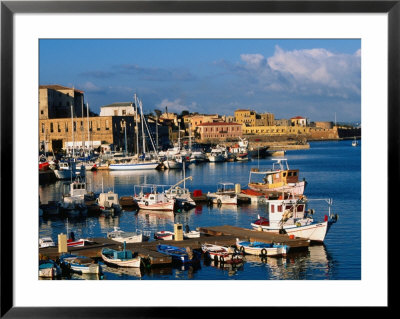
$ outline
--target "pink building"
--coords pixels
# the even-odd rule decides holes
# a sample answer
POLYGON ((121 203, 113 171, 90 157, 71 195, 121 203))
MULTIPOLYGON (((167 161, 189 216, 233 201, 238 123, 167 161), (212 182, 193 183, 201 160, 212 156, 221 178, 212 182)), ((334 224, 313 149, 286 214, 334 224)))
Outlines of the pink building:
POLYGON ((226 122, 210 122, 208 123, 203 123, 198 125, 198 131, 200 135, 201 140, 212 139, 217 139, 236 138, 242 136, 242 124, 235 123, 231 122, 230 123, 226 122))

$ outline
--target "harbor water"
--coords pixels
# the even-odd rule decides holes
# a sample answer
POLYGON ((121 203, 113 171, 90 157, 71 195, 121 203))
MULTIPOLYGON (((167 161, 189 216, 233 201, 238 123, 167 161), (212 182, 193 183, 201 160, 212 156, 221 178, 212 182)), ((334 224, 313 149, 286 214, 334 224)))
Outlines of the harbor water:
MULTIPOLYGON (((241 266, 233 268, 223 268, 203 260, 196 267, 182 267, 178 266, 146 269, 119 269, 103 266, 104 280, 290 280, 361 280, 361 147, 352 147, 350 141, 310 142, 310 149, 305 150, 287 151, 285 155, 291 168, 300 170, 300 179, 306 178, 307 184, 305 194, 310 201, 309 208, 315 209, 315 217, 322 220, 328 212, 327 202, 311 200, 333 198, 331 213, 340 215, 338 221, 330 228, 323 245, 312 245, 307 250, 290 253, 285 257, 263 259, 253 256, 246 256, 246 260, 241 266)), ((50 236, 56 243, 58 234, 73 230, 76 238, 103 237, 117 225, 124 231, 134 231, 138 229, 149 231, 153 234, 160 230, 174 231, 174 223, 179 223, 193 230, 199 227, 229 225, 247 228, 251 228, 250 223, 266 213, 266 206, 262 204, 245 204, 236 206, 226 205, 209 207, 205 204, 189 210, 175 213, 143 211, 125 211, 114 217, 90 217, 81 218, 39 217, 39 237, 50 236)), ((245 188, 248 182, 250 169, 255 167, 261 170, 271 168, 274 157, 246 162, 234 162, 191 164, 186 170, 185 177, 192 176, 193 180, 185 182, 190 191, 200 190, 204 193, 216 191, 218 182, 231 182, 245 188)), ((102 183, 105 191, 112 190, 120 196, 133 195, 135 185, 152 184, 172 185, 184 178, 183 170, 153 170, 136 172, 100 170, 96 172, 87 172, 88 189, 98 193, 102 191, 102 183)), ((59 181, 39 186, 39 193, 42 204, 51 201, 59 201, 68 188, 69 181, 59 181)), ((69 279, 98 279, 76 275, 69 279)))

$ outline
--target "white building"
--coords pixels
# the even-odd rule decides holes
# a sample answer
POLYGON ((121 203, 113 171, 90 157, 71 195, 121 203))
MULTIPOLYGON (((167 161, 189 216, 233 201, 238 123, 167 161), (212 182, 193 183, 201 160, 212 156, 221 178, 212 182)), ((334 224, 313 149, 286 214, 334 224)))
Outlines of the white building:
POLYGON ((136 114, 133 102, 116 102, 118 103, 108 104, 110 105, 101 106, 100 116, 119 116, 132 115, 136 115, 136 114))

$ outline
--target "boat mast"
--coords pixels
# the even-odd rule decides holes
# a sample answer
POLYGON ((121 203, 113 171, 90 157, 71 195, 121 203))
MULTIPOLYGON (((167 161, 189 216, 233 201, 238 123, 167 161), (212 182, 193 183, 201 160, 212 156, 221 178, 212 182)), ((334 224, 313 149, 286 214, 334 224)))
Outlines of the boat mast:
POLYGON ((74 149, 75 145, 74 140, 74 130, 73 113, 73 103, 71 103, 71 124, 72 140, 72 148, 73 146, 72 155, 74 159, 75 156, 74 149))
POLYGON ((86 103, 87 109, 87 122, 88 138, 88 149, 90 153, 90 147, 89 149, 90 141, 90 135, 89 120, 89 107, 88 103, 86 103))
POLYGON ((81 130, 81 143, 82 149, 85 155, 84 144, 84 136, 83 119, 83 98, 82 96, 81 103, 81 117, 82 119, 80 128, 81 130))
POLYGON ((144 157, 145 155, 145 142, 144 127, 144 123, 143 125, 144 120, 143 109, 142 102, 143 101, 139 100, 140 109, 141 113, 141 119, 142 135, 142 149, 144 157))
POLYGON ((138 131, 139 133, 138 126, 138 106, 136 92, 134 95, 135 107, 136 107, 135 118, 135 124, 136 142, 136 148, 137 162, 139 159, 139 142, 138 131))

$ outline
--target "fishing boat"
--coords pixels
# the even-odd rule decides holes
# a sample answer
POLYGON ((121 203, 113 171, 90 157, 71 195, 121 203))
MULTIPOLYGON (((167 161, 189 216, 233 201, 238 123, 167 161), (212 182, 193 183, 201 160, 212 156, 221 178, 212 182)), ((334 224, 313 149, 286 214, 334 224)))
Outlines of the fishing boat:
POLYGON ((239 142, 231 147, 229 148, 229 152, 233 154, 235 157, 237 161, 249 161, 250 159, 250 157, 248 153, 248 139, 247 141, 244 137, 243 139, 239 137, 239 142))
POLYGON ((110 191, 106 193, 103 192, 99 194, 99 196, 96 201, 100 209, 101 213, 107 216, 111 215, 112 216, 122 211, 122 209, 119 203, 119 199, 117 194, 111 191, 110 191))
POLYGON ((216 204, 220 205, 225 204, 237 205, 237 195, 235 190, 235 186, 233 183, 225 182, 221 182, 223 183, 218 183, 217 188, 217 192, 213 193, 209 192, 207 194, 207 198, 210 203, 216 204))
POLYGON ((159 231, 154 234, 154 239, 161 240, 173 240, 174 236, 174 232, 168 231, 159 231))
POLYGON ((122 251, 118 251, 113 249, 107 248, 103 248, 101 252, 101 256, 104 262, 110 265, 121 267, 128 267, 137 268, 141 266, 141 257, 139 256, 134 257, 134 255, 132 251, 128 250, 126 250, 126 245, 124 241, 124 246, 122 251))
POLYGON ((42 237, 44 238, 39 238, 39 248, 52 247, 56 246, 54 242, 51 237, 42 237))
POLYGON ((190 191, 186 188, 186 180, 192 180, 191 176, 188 177, 185 177, 180 181, 166 190, 164 192, 167 198, 176 200, 175 201, 177 209, 178 208, 183 208, 186 210, 188 210, 196 206, 196 202, 192 199, 190 191), (183 187, 182 189, 179 185, 183 183, 183 187))
POLYGON ((216 262, 217 262, 232 264, 242 263, 243 259, 242 255, 238 254, 238 251, 234 251, 237 250, 232 251, 232 248, 224 246, 206 243, 205 243, 201 245, 201 248, 206 257, 216 262))
POLYGON ((86 174, 86 169, 84 165, 80 165, 78 170, 77 165, 78 164, 74 161, 67 161, 63 162, 59 162, 56 169, 53 170, 56 177, 56 178, 61 180, 68 179, 73 179, 77 177, 77 176, 84 177, 86 174))
POLYGON ((74 216, 79 215, 86 215, 87 211, 87 207, 85 203, 85 196, 88 192, 86 188, 86 184, 81 178, 77 177, 74 182, 70 182, 70 190, 68 194, 63 194, 63 198, 59 203, 59 207, 60 211, 74 216))
POLYGON ((139 192, 136 185, 134 188, 134 197, 140 209, 149 210, 173 211, 175 207, 175 199, 168 198, 164 192, 160 192, 157 190, 158 186, 156 185, 141 185, 137 187, 141 190, 139 192), (146 189, 150 191, 146 193, 146 189))
POLYGON ((81 247, 89 245, 93 243, 91 240, 87 239, 85 239, 81 238, 76 240, 73 232, 71 232, 68 239, 67 240, 67 247, 81 247))
POLYGON ((143 231, 138 229, 134 232, 127 232, 123 231, 118 227, 114 227, 113 231, 107 233, 107 238, 120 242, 133 243, 148 241, 150 237, 150 232, 148 231, 143 231))
POLYGON ((59 265, 57 265, 57 263, 52 260, 39 260, 39 268, 38 273, 39 277, 48 278, 55 278, 61 276, 61 269, 59 265))
POLYGON ((39 171, 45 171, 50 169, 50 164, 47 159, 45 155, 43 154, 39 156, 39 171))
POLYGON ((218 145, 216 147, 212 148, 209 157, 208 155, 208 160, 211 162, 223 162, 227 159, 228 155, 228 153, 225 147, 218 145))
POLYGON ((299 181, 299 169, 290 169, 286 159, 277 159, 273 164, 272 169, 265 171, 261 171, 257 168, 252 168, 250 171, 248 186, 250 189, 261 192, 276 191, 287 191, 294 192, 295 195, 303 195, 306 184, 305 178, 303 181, 299 181), (263 177, 261 181, 255 181, 252 175, 258 176, 262 175, 263 177))
POLYGON ((199 150, 196 150, 191 152, 190 161, 190 163, 196 163, 194 164, 201 163, 202 163, 206 161, 207 160, 207 156, 206 155, 203 151, 199 150))
POLYGON ((253 241, 254 242, 246 241, 240 241, 237 237, 236 245, 240 252, 245 253, 243 254, 248 254, 266 257, 267 256, 285 256, 289 251, 289 246, 281 244, 272 243, 268 243, 253 241))
POLYGON ((317 221, 314 216, 315 211, 312 209, 307 210, 306 201, 302 199, 276 199, 267 201, 267 217, 262 217, 258 216, 258 219, 251 224, 252 229, 275 233, 285 233, 291 236, 307 239, 316 242, 323 242, 329 229, 338 219, 338 214, 333 215, 331 212, 332 199, 311 199, 324 201, 329 205, 327 213, 322 221, 317 221))
POLYGON ((181 155, 177 154, 178 155, 168 155, 164 161, 163 162, 165 168, 172 169, 181 169, 183 166, 183 159, 181 155))
POLYGON ((60 256, 60 264, 63 269, 77 273, 82 274, 101 274, 102 270, 100 265, 95 263, 92 259, 87 257, 69 254, 64 254, 60 256))
POLYGON ((164 254, 171 256, 173 261, 179 262, 182 263, 190 263, 194 262, 199 261, 201 257, 201 253, 195 250, 190 249, 189 247, 184 248, 168 245, 164 245, 160 244, 158 245, 157 246, 157 251, 164 254))

